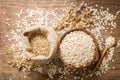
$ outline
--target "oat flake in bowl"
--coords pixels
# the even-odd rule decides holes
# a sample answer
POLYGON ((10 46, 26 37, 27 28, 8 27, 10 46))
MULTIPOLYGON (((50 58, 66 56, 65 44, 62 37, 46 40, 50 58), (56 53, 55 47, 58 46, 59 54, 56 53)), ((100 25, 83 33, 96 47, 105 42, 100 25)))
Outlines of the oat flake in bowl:
POLYGON ((92 34, 86 30, 84 29, 75 29, 71 30, 65 33, 62 37, 59 43, 59 48, 58 48, 61 60, 62 60, 64 64, 70 67, 82 68, 88 66, 97 58, 98 54, 98 46, 96 40, 92 34))

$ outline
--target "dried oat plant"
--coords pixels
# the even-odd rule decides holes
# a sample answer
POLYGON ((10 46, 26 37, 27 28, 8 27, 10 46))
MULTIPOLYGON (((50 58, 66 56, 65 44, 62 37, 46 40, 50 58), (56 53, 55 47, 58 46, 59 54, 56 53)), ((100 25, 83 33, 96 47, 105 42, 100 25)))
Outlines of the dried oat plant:
POLYGON ((65 28, 71 28, 69 29, 74 28, 79 28, 90 27, 91 23, 92 25, 95 20, 96 19, 92 18, 93 9, 92 11, 91 8, 87 8, 86 9, 85 4, 83 1, 79 6, 75 7, 72 8, 67 10, 67 12, 62 18, 57 25, 56 27, 55 25, 54 29, 57 31, 59 31, 65 28))

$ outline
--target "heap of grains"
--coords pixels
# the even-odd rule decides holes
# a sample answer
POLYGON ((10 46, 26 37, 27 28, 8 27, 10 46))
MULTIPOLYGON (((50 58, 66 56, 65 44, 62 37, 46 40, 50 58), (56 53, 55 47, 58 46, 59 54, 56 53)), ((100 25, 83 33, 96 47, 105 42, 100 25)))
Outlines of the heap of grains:
MULTIPOLYGON (((17 67, 19 69, 19 67, 23 67, 19 70, 22 70, 25 71, 29 69, 32 73, 32 71, 36 71, 40 73, 44 73, 48 75, 50 77, 46 77, 45 80, 49 79, 60 80, 67 80, 71 78, 71 77, 75 78, 72 80, 81 80, 86 79, 88 80, 88 78, 92 77, 92 69, 83 69, 83 71, 78 70, 69 68, 62 64, 60 60, 58 55, 53 58, 49 63, 45 63, 45 65, 41 64, 33 65, 35 63, 33 62, 31 64, 31 61, 29 61, 27 55, 26 57, 25 52, 23 48, 24 45, 22 40, 23 40, 22 34, 21 34, 24 30, 29 28, 32 26, 44 25, 47 26, 55 26, 54 28, 58 34, 61 31, 63 34, 66 29, 78 28, 83 28, 83 27, 90 31, 95 37, 97 40, 100 52, 102 51, 104 47, 104 43, 106 35, 102 32, 107 32, 111 35, 113 35, 113 30, 115 30, 117 26, 116 21, 118 15, 120 11, 116 12, 116 14, 114 14, 110 13, 109 8, 105 9, 104 9, 96 4, 96 7, 98 8, 94 8, 91 6, 86 5, 88 4, 82 3, 81 3, 79 7, 74 7, 69 9, 67 13, 64 16, 63 14, 63 18, 60 20, 62 14, 58 14, 56 10, 63 12, 65 12, 64 9, 55 8, 55 10, 48 11, 43 8, 35 8, 33 9, 29 8, 25 10, 23 10, 21 9, 19 13, 16 13, 17 18, 18 18, 15 24, 10 24, 9 21, 13 19, 5 19, 8 21, 4 24, 8 25, 15 26, 14 29, 11 30, 11 34, 6 34, 6 36, 10 42, 15 42, 11 44, 11 48, 13 51, 13 55, 15 59, 15 60, 12 61, 12 63, 19 66, 14 66, 17 67), (21 59, 18 58, 21 57, 21 59), (34 66, 34 68, 32 67, 33 66, 34 66), (27 67, 26 65, 27 63, 27 67)), ((114 58, 113 57, 115 49, 114 45, 112 48, 110 48, 103 60, 101 66, 100 64, 100 68, 95 72, 96 76, 101 76, 102 74, 107 72, 107 70, 111 69, 110 64, 110 62, 114 62, 114 58)), ((117 46, 117 48, 120 47, 120 38, 118 38, 117 42, 116 40, 117 46)), ((3 12, 3 14, 6 14, 8 12, 3 12)), ((5 32, 1 32, 1 34, 3 33, 5 32)), ((7 40, 2 40, 5 41, 7 40)))
POLYGON ((96 47, 92 37, 83 31, 74 31, 69 33, 63 38, 63 39, 60 45, 60 53, 61 51, 60 55, 63 61, 69 65, 71 65, 75 67, 79 67, 78 68, 82 66, 83 66, 83 67, 92 62, 94 54, 95 54, 95 47, 96 47))
POLYGON ((32 69, 34 64, 31 60, 27 58, 22 58, 24 57, 20 56, 18 57, 17 57, 13 60, 9 61, 8 64, 10 64, 14 67, 18 68, 18 70, 22 70, 27 72, 31 72, 31 68, 32 69))
POLYGON ((45 35, 39 34, 35 36, 30 40, 30 42, 32 49, 32 53, 36 55, 37 56, 38 55, 49 56, 50 50, 50 44, 48 40, 45 35))

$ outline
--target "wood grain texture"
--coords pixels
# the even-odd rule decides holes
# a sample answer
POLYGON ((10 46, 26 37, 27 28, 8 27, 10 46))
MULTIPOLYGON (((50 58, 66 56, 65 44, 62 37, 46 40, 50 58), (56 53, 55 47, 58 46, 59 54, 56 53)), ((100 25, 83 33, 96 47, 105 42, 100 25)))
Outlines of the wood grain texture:
MULTIPOLYGON (((82 1, 80 0, 67 0, 67 4, 63 6, 64 0, 37 0, 33 1, 27 0, 0 0, 0 32, 4 32, 2 33, 0 33, 0 80, 45 80, 46 74, 39 74, 35 72, 30 76, 27 76, 25 79, 24 74, 26 73, 20 72, 14 68, 8 65, 7 62, 8 61, 13 58, 12 57, 11 50, 9 49, 10 45, 13 42, 9 42, 5 36, 5 35, 10 33, 11 29, 15 29, 14 28, 15 25, 11 25, 14 24, 16 22, 17 18, 15 15, 16 12, 19 12, 19 10, 24 9, 37 7, 42 8, 46 8, 44 9, 50 10, 56 8, 61 9, 66 7, 70 7, 72 5, 68 4, 72 2, 76 5, 80 5, 78 4, 82 1), (11 18, 10 19, 9 23, 11 24, 10 26, 6 24, 6 20, 7 18, 11 18), (6 12, 5 14, 3 13, 6 12), (3 41, 4 40, 6 41, 3 41)), ((116 48, 114 59, 115 59, 115 62, 113 62, 109 65, 117 67, 113 71, 113 69, 110 70, 106 73, 101 75, 103 76, 99 77, 95 77, 90 79, 91 80, 120 80, 120 47, 118 48, 116 48)), ((97 5, 102 6, 106 9, 106 8, 110 8, 110 13, 116 14, 116 11, 120 10, 120 0, 84 0, 90 5, 95 6, 95 4, 99 4, 97 5)), ((120 38, 120 16, 119 14, 116 21, 117 23, 117 28, 113 33, 113 37, 114 35, 116 39, 120 38)), ((107 33, 102 32, 104 33, 102 34, 109 34, 109 32, 107 33)), ((71 78, 70 76, 71 79, 72 80, 74 80, 71 78)), ((71 80, 70 79, 66 79, 69 80, 71 80)))

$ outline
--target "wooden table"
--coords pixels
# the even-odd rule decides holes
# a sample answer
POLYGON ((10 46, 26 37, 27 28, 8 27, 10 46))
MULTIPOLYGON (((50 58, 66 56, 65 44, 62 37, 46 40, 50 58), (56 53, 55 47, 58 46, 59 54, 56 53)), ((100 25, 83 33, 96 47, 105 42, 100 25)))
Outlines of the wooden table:
MULTIPOLYGON (((25 77, 23 72, 19 72, 16 68, 14 68, 11 66, 7 64, 7 60, 8 61, 13 58, 12 57, 11 50, 9 49, 11 42, 6 39, 5 35, 10 33, 11 29, 15 28, 14 27, 14 25, 12 25, 17 19, 17 17, 15 15, 16 12, 19 12, 19 10, 24 9, 38 7, 47 9, 51 10, 50 9, 58 8, 59 9, 71 6, 69 3, 73 2, 76 6, 77 5, 82 1, 80 0, 68 0, 66 5, 64 5, 62 4, 66 1, 62 0, 34 0, 36 1, 28 0, 0 0, 0 32, 3 32, 1 33, 0 34, 0 80, 45 80, 45 76, 41 76, 41 75, 37 73, 33 73, 33 75, 25 77), (6 19, 10 18, 8 19, 10 19, 9 24, 10 22, 10 25, 6 24, 6 19)), ((120 47, 118 48, 116 48, 115 54, 114 59, 115 57, 115 62, 114 62, 109 65, 113 66, 114 64, 115 68, 116 69, 112 69, 108 71, 108 72, 104 74, 100 77, 96 77, 89 80, 120 80, 120 47)), ((114 13, 119 10, 120 10, 120 0, 86 0, 84 1, 90 5, 95 6, 93 5, 97 4, 104 7, 105 8, 110 8, 110 12, 113 13, 114 13)), ((120 14, 117 18, 117 28, 113 33, 113 34, 117 39, 120 38, 120 14)))

